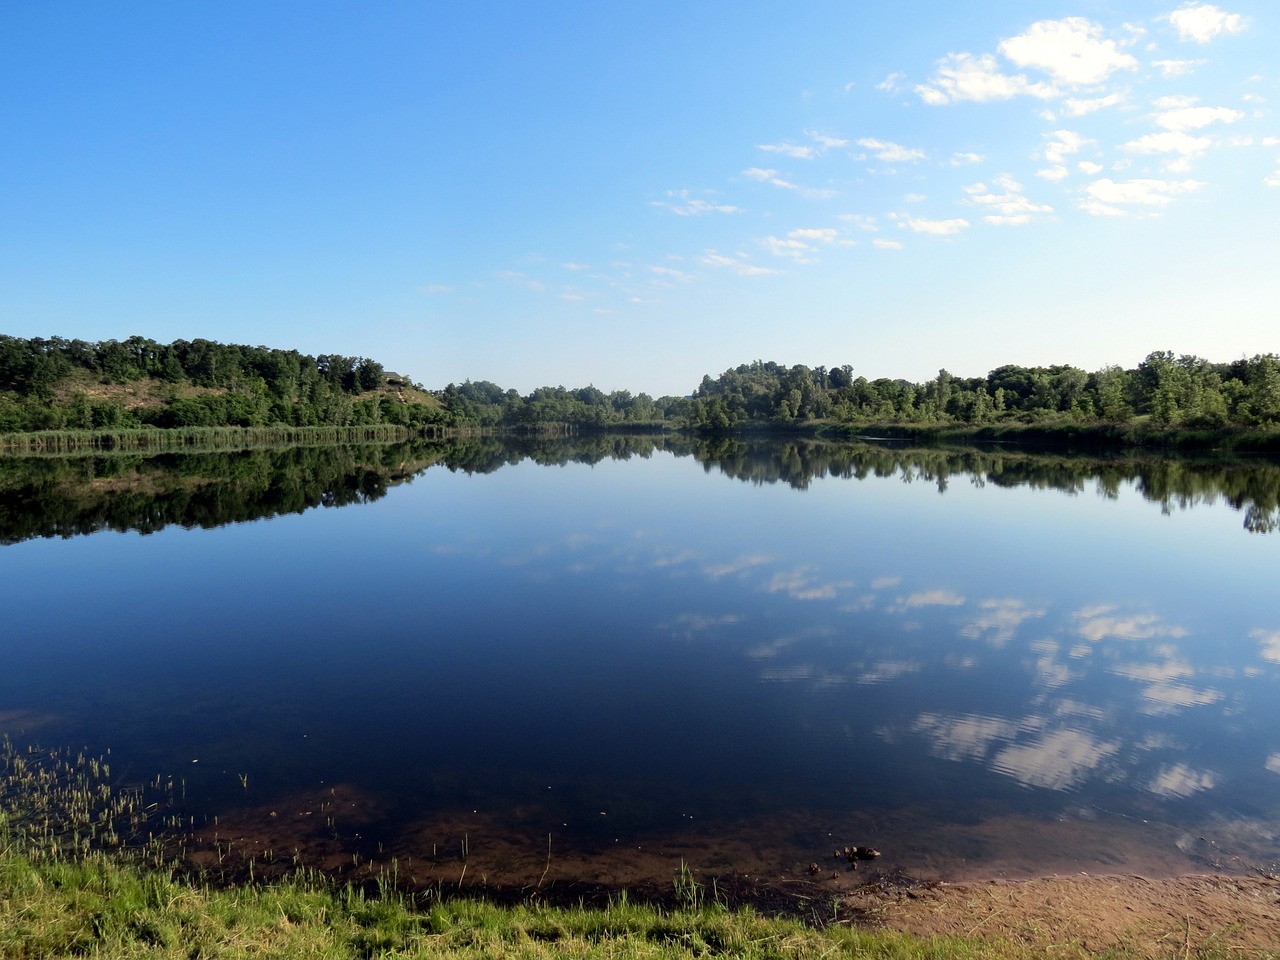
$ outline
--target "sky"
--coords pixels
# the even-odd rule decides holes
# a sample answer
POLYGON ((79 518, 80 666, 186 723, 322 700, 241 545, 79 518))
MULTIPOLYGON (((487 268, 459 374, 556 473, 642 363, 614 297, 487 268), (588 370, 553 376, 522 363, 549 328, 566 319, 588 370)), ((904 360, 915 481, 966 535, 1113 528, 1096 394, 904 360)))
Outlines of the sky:
POLYGON ((1280 7, 1269 1, 929 0, 908 4, 864 0, 587 2, 486 0, 56 3, 0 3, 0 333, 26 337, 204 339, 373 358, 433 389, 471 378, 527 392, 543 384, 686 395, 707 375, 755 360, 852 367, 855 375, 929 380, 940 369, 977 377, 1002 364, 1133 367, 1155 349, 1225 361, 1280 350, 1280 7))

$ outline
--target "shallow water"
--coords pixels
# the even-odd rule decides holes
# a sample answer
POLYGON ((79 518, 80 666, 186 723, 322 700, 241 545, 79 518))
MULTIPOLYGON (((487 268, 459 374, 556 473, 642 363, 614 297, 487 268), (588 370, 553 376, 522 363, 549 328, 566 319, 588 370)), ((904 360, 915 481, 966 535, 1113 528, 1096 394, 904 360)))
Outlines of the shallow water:
POLYGON ((794 445, 693 445, 644 439, 590 448, 463 446, 350 456, 336 475, 324 453, 281 469, 279 454, 203 463, 82 463, 70 479, 45 463, 40 484, 6 476, 25 507, 0 554, 0 729, 16 741, 110 749, 121 780, 176 779, 185 813, 255 846, 329 864, 395 856, 430 877, 456 877, 461 865, 492 882, 526 883, 541 873, 610 882, 668 876, 681 859, 706 872, 780 876, 843 869, 831 848, 866 843, 884 850, 881 866, 944 877, 1073 872, 1247 870, 1280 860, 1280 535, 1268 531, 1280 469, 1264 463, 1224 465, 794 445), (124 508, 143 486, 157 499, 124 508), (238 522, 218 526, 217 502, 238 522), (41 509, 60 521, 30 523, 41 509))

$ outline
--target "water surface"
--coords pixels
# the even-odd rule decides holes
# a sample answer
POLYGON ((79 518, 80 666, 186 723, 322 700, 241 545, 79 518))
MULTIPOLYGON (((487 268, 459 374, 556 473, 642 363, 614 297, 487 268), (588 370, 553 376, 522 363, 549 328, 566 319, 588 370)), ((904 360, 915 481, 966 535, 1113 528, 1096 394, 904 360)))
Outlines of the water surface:
POLYGON ((838 869, 831 847, 867 843, 884 850, 881 866, 929 876, 1250 869, 1280 860, 1280 535, 1275 535, 1280 469, 1270 463, 1063 458, 1004 453, 604 438, 575 447, 542 442, 266 451, 231 456, 0 461, 7 515, 1 514, 0 728, 16 741, 110 747, 120 779, 175 778, 184 814, 249 848, 332 864, 395 857, 421 875, 521 884, 543 874, 615 882, 669 875, 681 859, 710 873, 805 877, 838 869))

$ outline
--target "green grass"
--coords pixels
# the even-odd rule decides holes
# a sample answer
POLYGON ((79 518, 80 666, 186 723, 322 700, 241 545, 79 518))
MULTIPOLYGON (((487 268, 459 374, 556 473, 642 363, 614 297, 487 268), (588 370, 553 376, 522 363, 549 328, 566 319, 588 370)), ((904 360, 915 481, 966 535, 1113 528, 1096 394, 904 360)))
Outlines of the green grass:
POLYGON ((373 898, 351 888, 331 888, 319 879, 297 879, 279 884, 216 888, 193 883, 166 872, 118 864, 100 853, 75 861, 36 864, 10 848, 0 850, 0 958, 92 957, 103 958, 353 958, 376 957, 449 958, 658 958, 731 957, 754 960, 861 957, 889 960, 966 960, 987 957, 1019 958, 1031 955, 956 937, 925 940, 840 926, 817 930, 794 921, 765 918, 750 911, 730 911, 717 906, 667 911, 619 899, 605 909, 548 907, 532 903, 509 907, 471 900, 413 899, 388 888, 373 898))

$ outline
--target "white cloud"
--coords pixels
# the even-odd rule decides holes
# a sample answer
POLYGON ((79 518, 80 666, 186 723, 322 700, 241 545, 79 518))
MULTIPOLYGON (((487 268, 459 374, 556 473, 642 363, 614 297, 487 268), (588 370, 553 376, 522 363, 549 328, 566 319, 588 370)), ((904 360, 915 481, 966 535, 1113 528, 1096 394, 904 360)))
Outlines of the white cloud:
POLYGON ((862 230, 870 232, 875 232, 880 229, 874 216, 858 214, 842 214, 837 218, 843 221, 850 223, 862 230))
MULTIPOLYGON (((1137 179, 1117 182, 1105 177, 1088 185, 1081 207, 1093 215, 1116 216, 1127 213, 1121 204, 1145 208, 1164 206, 1178 196, 1195 191, 1203 186, 1203 182, 1191 180, 1173 181, 1154 179, 1137 179)), ((1179 628, 1168 628, 1158 625, 1157 618, 1145 615, 1126 618, 1099 617, 1083 625, 1080 632, 1088 639, 1095 640, 1107 635, 1138 639, 1147 636, 1165 635, 1180 636, 1179 628), (1111 633, 1098 633, 1105 629, 1111 633)))
POLYGON ((957 152, 951 157, 950 164, 952 166, 970 165, 983 163, 986 158, 981 154, 973 152, 957 152))
POLYGON ((705 265, 729 269, 742 276, 752 276, 775 275, 780 272, 774 269, 753 264, 743 255, 732 257, 721 254, 713 249, 706 251, 700 261, 705 265))
POLYGON ((1067 177, 1070 174, 1068 168, 1062 165, 1057 165, 1036 171, 1036 176, 1043 178, 1052 182, 1059 182, 1067 177))
POLYGON ((875 248, 885 250, 903 250, 905 245, 898 241, 880 238, 876 238, 871 242, 875 248))
POLYGON ((1181 158, 1167 164, 1168 169, 1178 173, 1189 168, 1190 160, 1202 153, 1213 144, 1209 137, 1194 137, 1186 133, 1169 131, 1162 133, 1146 135, 1122 145, 1121 149, 1128 153, 1148 155, 1157 154, 1174 154, 1181 158))
POLYGON ((848 145, 849 140, 834 137, 815 131, 805 131, 806 135, 812 139, 817 143, 820 150, 836 149, 848 145))
POLYGON ((838 236, 838 231, 832 228, 801 228, 789 232, 788 237, 793 239, 806 240, 815 240, 824 243, 833 243, 838 236))
POLYGON ((905 78, 905 74, 900 72, 893 72, 888 75, 879 83, 875 85, 875 89, 885 92, 896 92, 902 89, 902 82, 905 78))
POLYGON ((1190 41, 1203 44, 1222 34, 1237 34, 1243 32, 1247 26, 1245 18, 1238 14, 1227 13, 1212 4, 1200 4, 1191 2, 1168 14, 1166 18, 1174 27, 1183 41, 1190 41))
POLYGON ((977 56, 967 53, 951 53, 938 62, 935 74, 927 83, 916 86, 915 90, 924 102, 930 105, 944 105, 951 102, 1006 100, 1021 95, 1027 95, 1043 99, 1049 99, 1058 95, 1056 87, 1043 82, 1030 82, 1025 76, 1003 74, 993 54, 977 56))
POLYGON ((1124 98, 1120 93, 1114 93, 1105 96, 1085 99, 1069 98, 1064 100, 1062 109, 1067 116, 1074 117, 1083 116, 1122 103, 1124 98))
POLYGON ((836 195, 835 191, 827 189, 820 189, 805 187, 779 177, 777 170, 762 168, 750 168, 742 171, 742 175, 757 182, 766 183, 781 189, 795 191, 800 195, 809 199, 826 199, 836 195))
POLYGON ((668 278, 679 281, 687 281, 693 279, 691 275, 681 270, 663 265, 652 265, 647 268, 652 273, 663 278, 668 278))
POLYGON ((1208 61, 1202 60, 1185 60, 1163 59, 1152 61, 1152 65, 1158 67, 1165 78, 1176 78, 1188 75, 1208 61))
POLYGON ((687 190, 669 191, 667 195, 671 199, 667 201, 654 201, 652 205, 669 210, 679 216, 695 217, 715 213, 729 214, 742 212, 741 208, 732 205, 715 203, 703 199, 690 196, 687 190))
POLYGON ((803 264, 816 262, 815 258, 810 255, 814 253, 814 247, 800 239, 794 238, 781 238, 771 235, 758 241, 763 247, 775 256, 792 259, 794 262, 803 264))
POLYGON ((1092 176, 1101 172, 1103 168, 1102 165, 1089 161, 1081 161, 1077 162, 1077 168, 1086 174, 1092 176))
POLYGON ((1050 205, 1034 203, 1024 195, 1022 185, 1006 175, 996 179, 994 183, 1002 192, 998 193, 988 189, 982 182, 963 188, 969 196, 967 202, 991 211, 983 217, 985 222, 995 225, 1024 225, 1039 215, 1052 213, 1054 209, 1050 205))
POLYGON ((1214 123, 1233 123, 1243 118, 1245 113, 1238 110, 1222 107, 1183 106, 1159 113, 1154 118, 1157 125, 1167 130, 1178 132, 1195 129, 1199 129, 1214 123))
POLYGON ((799 190, 797 185, 778 177, 778 171, 773 169, 757 168, 750 168, 743 171, 743 175, 758 182, 767 183, 783 189, 794 190, 799 190))
POLYGON ((572 271, 580 271, 590 269, 589 265, 573 262, 567 262, 561 265, 564 269, 572 271))
POLYGON ((1067 130, 1058 130, 1048 134, 1044 134, 1046 142, 1043 148, 1043 156, 1050 164, 1062 164, 1068 155, 1076 153, 1094 141, 1075 132, 1067 130))
POLYGON ((1024 34, 1002 41, 998 46, 999 52, 1020 67, 1041 69, 1060 82, 1072 86, 1095 86, 1104 82, 1119 69, 1136 69, 1138 63, 1134 56, 1121 52, 1116 41, 1105 39, 1102 27, 1082 17, 1071 17, 1060 20, 1035 22, 1024 34))
POLYGON ((858 145, 875 152, 878 159, 888 163, 897 163, 913 161, 923 159, 926 155, 923 150, 908 148, 892 142, 869 138, 861 138, 856 141, 858 145))
POLYGON ((757 148, 763 151, 777 153, 797 159, 811 159, 817 154, 814 147, 806 145, 797 145, 785 142, 778 144, 760 144, 757 148))
POLYGON ((797 159, 814 159, 830 149, 846 146, 849 141, 814 131, 807 130, 804 134, 814 141, 814 145, 798 145, 786 141, 776 144, 758 144, 758 149, 767 152, 775 153, 797 159))
POLYGON ((901 226, 909 228, 915 232, 938 236, 954 235, 969 227, 970 223, 967 219, 959 218, 940 220, 902 216, 899 222, 901 226))

